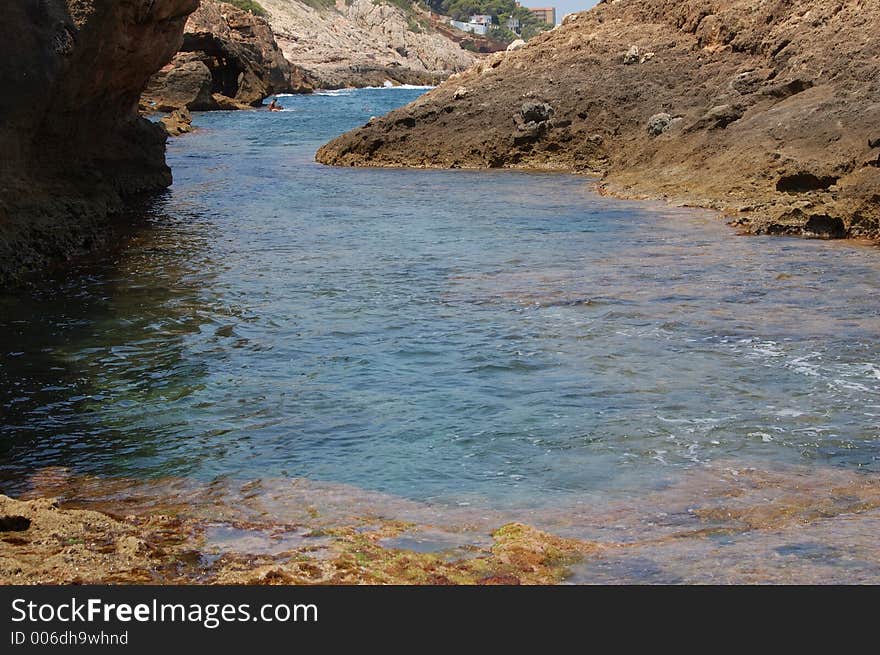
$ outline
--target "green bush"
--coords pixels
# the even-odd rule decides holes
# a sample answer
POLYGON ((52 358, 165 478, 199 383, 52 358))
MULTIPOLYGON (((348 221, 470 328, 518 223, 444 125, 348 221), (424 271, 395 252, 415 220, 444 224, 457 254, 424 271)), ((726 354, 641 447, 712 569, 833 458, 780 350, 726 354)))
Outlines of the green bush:
POLYGON ((257 16, 266 17, 268 12, 255 0, 222 0, 225 2, 238 8, 249 12, 257 16))

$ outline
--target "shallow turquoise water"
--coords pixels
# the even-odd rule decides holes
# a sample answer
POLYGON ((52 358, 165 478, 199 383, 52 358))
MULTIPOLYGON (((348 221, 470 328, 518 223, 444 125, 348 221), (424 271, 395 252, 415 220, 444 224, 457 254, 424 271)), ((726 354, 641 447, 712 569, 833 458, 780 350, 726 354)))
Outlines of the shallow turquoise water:
POLYGON ((596 197, 582 177, 506 172, 333 169, 314 164, 313 153, 327 139, 417 96, 421 91, 396 89, 284 98, 288 112, 205 113, 196 117, 200 132, 172 141, 169 152, 176 185, 146 209, 148 225, 107 262, 85 264, 41 292, 0 296, 0 452, 6 490, 14 490, 24 473, 57 464, 100 475, 214 478, 300 477, 344 483, 414 499, 512 508, 550 505, 568 497, 642 493, 693 467, 720 461, 780 463, 880 471, 880 252, 847 243, 739 237, 709 213, 596 197))

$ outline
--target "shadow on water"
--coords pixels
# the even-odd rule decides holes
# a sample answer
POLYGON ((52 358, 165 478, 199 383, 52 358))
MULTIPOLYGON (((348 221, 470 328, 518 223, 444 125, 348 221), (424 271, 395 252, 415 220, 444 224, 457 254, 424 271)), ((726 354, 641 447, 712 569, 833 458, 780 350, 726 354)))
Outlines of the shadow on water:
MULTIPOLYGON (((148 462, 157 444, 171 439, 186 427, 186 418, 175 410, 175 405, 198 389, 205 363, 187 357, 185 339, 207 330, 220 301, 210 290, 214 274, 209 249, 210 220, 195 206, 167 213, 168 195, 138 202, 120 220, 120 234, 109 253, 80 260, 64 271, 50 271, 30 290, 0 294, 0 459, 4 463, 0 479, 4 493, 15 492, 23 472, 47 465, 72 466, 75 470, 112 472, 117 460, 135 457, 148 462)), ((185 467, 185 461, 156 460, 156 470, 185 467)))

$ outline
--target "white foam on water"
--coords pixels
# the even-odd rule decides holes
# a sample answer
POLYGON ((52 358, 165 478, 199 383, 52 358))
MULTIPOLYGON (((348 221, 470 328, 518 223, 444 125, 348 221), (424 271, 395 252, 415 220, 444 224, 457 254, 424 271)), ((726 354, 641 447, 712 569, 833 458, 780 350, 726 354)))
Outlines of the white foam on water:
POLYGON ((337 97, 354 95, 355 89, 351 88, 346 88, 344 89, 338 89, 318 90, 311 95, 322 96, 337 97))
POLYGON ((779 344, 773 341, 764 341, 762 342, 755 342, 753 345, 753 350, 756 354, 774 358, 784 356, 784 351, 779 344))
POLYGON ((817 352, 814 352, 807 355, 790 360, 786 365, 798 373, 812 377, 820 377, 820 364, 809 361, 817 358, 821 358, 821 354, 817 352))
POLYGON ((835 379, 828 385, 834 388, 867 393, 877 393, 877 390, 868 387, 863 384, 839 379, 835 379))
MULTIPOLYGON (((350 96, 360 90, 430 90, 436 88, 435 86, 425 85, 411 85, 407 84, 399 85, 394 85, 390 83, 383 86, 374 86, 364 87, 360 89, 354 88, 330 89, 321 89, 314 91, 312 95, 333 97, 350 96)), ((280 94, 275 97, 289 97, 295 94, 280 94)))
POLYGON ((436 88, 436 86, 430 85, 413 85, 407 84, 395 85, 387 80, 383 86, 376 86, 362 87, 367 90, 430 90, 436 88))
POLYGON ((870 375, 879 380, 880 380, 880 367, 873 363, 867 362, 862 365, 864 368, 866 375, 870 375))

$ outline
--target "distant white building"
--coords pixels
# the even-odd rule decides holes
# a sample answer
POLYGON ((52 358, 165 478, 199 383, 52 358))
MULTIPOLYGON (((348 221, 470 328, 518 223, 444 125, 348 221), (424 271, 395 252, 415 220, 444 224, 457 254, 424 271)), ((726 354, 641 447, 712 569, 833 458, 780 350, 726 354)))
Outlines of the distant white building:
POLYGON ((480 25, 453 20, 450 20, 450 24, 457 29, 466 32, 481 35, 486 35, 488 32, 488 27, 484 25, 480 25))
POLYGON ((472 15, 467 23, 462 21, 450 20, 450 24, 454 27, 462 31, 479 35, 486 35, 492 27, 494 20, 492 15, 472 15))

